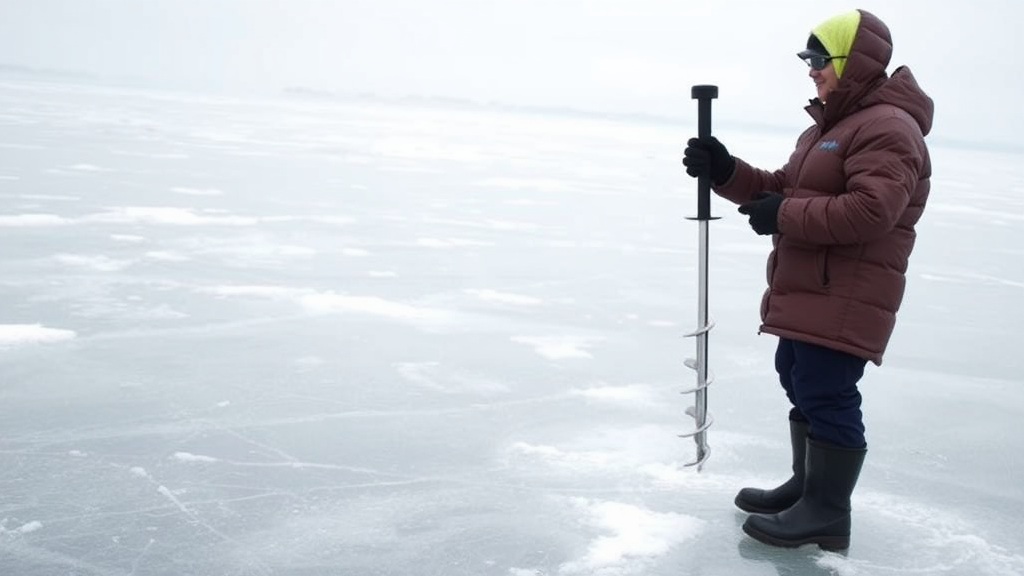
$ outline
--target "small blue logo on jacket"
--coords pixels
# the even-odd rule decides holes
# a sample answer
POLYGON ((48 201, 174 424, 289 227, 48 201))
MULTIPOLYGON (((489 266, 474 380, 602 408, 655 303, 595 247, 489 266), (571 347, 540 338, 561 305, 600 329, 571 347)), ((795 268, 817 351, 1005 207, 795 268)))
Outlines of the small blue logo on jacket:
POLYGON ((827 140, 819 143, 818 148, 819 150, 828 151, 833 151, 839 148, 839 144, 836 140, 827 140))

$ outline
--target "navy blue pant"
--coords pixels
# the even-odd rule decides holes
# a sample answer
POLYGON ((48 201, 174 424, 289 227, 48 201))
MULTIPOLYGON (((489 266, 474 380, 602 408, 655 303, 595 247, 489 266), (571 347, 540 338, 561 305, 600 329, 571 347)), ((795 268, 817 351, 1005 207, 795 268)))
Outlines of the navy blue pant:
POLYGON ((775 364, 781 383, 793 407, 789 418, 809 422, 809 435, 816 439, 849 448, 861 448, 865 446, 864 427, 861 409, 861 395, 856 385, 863 375, 867 360, 846 353, 809 343, 780 338, 775 358, 775 364))

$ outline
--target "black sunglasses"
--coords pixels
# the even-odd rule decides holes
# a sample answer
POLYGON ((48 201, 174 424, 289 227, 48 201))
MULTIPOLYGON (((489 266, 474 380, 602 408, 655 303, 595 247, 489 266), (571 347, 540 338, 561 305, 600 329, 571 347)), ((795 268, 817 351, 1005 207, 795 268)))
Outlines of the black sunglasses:
POLYGON ((810 67, 815 70, 823 70, 832 59, 844 59, 848 56, 831 56, 815 55, 804 58, 804 60, 808 65, 810 67))

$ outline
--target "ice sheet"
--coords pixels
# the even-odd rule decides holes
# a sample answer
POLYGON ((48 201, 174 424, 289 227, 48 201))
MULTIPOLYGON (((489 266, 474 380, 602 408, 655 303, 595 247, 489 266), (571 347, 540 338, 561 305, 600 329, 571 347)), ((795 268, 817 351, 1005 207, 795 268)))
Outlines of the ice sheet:
MULTIPOLYGON (((710 392, 712 457, 701 474, 682 465, 693 456, 693 441, 680 439, 694 375, 683 366, 696 313, 695 189, 678 162, 692 126, 359 102, 239 101, 85 86, 0 82, 0 148, 0 573, 16 575, 569 575, 790 574, 987 576, 1024 573, 1022 390, 1022 210, 1020 156, 934 147, 936 181, 909 273, 907 296, 885 366, 869 369, 862 386, 870 450, 855 498, 853 547, 845 554, 767 548, 745 537, 732 499, 738 487, 782 481, 788 466, 787 405, 772 375, 773 338, 755 334, 767 240, 754 235, 730 206, 716 199, 711 234, 711 364, 718 377, 710 392)), ((717 134, 739 155, 771 168, 789 155, 790 138, 734 128, 717 134)))

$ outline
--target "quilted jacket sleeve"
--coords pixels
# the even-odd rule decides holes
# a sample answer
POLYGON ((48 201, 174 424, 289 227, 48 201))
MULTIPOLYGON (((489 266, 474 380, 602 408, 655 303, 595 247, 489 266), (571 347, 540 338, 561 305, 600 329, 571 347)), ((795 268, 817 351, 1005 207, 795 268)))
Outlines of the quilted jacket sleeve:
POLYGON ((772 191, 781 193, 785 179, 785 168, 772 172, 756 168, 739 158, 735 158, 736 162, 735 169, 732 176, 724 184, 714 187, 716 194, 737 204, 741 204, 752 200, 758 191, 772 191))

